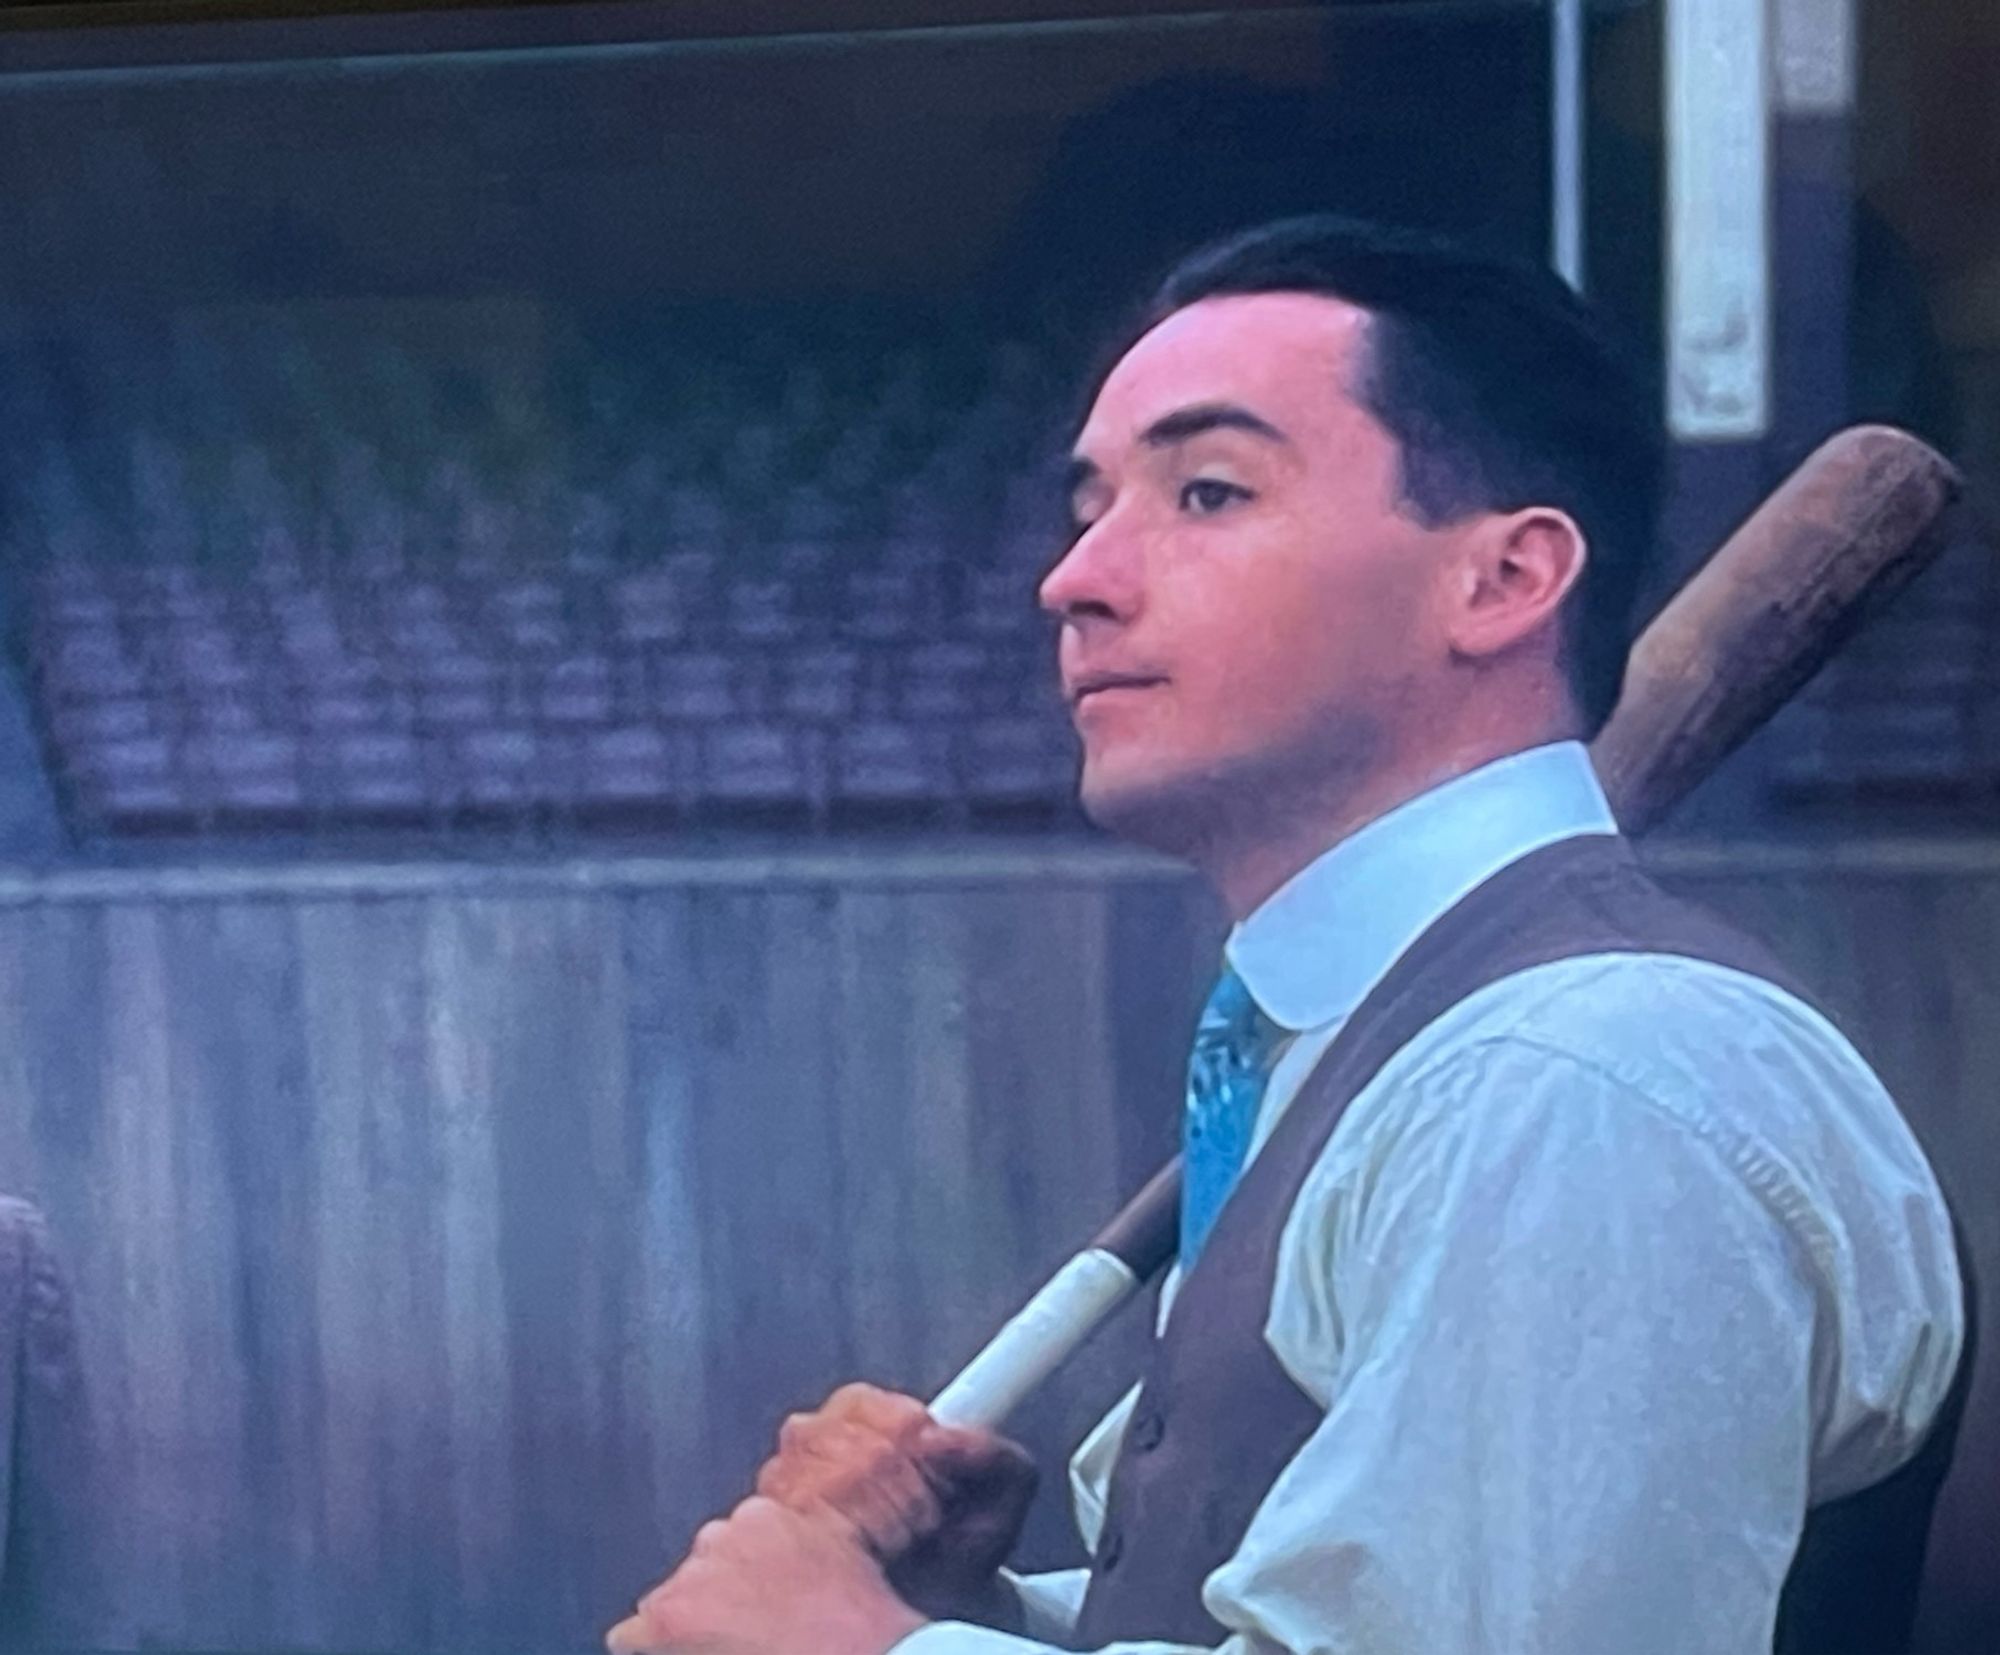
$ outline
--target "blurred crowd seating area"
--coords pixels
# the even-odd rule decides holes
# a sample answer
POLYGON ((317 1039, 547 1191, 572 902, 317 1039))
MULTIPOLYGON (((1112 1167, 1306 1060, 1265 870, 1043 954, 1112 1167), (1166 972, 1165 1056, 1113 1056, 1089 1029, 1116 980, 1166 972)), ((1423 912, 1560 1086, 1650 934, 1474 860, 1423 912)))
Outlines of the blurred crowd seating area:
POLYGON ((1047 822, 1067 812, 1075 761, 1034 586, 1060 545, 1061 505, 1045 463, 1067 410, 1033 351, 903 315, 820 306, 810 313, 711 311, 534 346, 542 360, 524 365, 513 337, 427 365, 419 345, 262 320, 257 330, 166 328, 107 349, 99 332, 35 352, 4 452, 7 543, 17 591, 15 641, 66 806, 85 835, 295 827, 651 824, 751 817, 809 826, 866 820, 1047 822))

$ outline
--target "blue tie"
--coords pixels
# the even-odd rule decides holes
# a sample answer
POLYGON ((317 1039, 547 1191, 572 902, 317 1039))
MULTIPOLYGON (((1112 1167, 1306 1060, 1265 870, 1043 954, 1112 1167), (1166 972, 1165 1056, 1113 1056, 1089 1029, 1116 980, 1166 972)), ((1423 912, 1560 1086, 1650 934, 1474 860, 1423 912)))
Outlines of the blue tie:
POLYGON ((1183 1176, 1179 1262, 1184 1271, 1192 1266, 1247 1158, 1253 1129, 1283 1030, 1263 1013, 1234 969, 1226 965, 1200 1017, 1190 1058, 1183 1128, 1183 1176))

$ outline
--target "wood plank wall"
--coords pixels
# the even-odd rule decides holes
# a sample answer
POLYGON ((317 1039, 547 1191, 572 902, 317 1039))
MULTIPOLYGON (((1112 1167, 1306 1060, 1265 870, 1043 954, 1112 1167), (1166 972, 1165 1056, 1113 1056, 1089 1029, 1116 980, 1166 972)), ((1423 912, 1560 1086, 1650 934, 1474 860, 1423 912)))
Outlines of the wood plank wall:
MULTIPOLYGON (((854 1376, 928 1392, 1169 1148, 1185 1040, 1221 935, 1215 910, 1184 876, 1117 853, 976 849, 963 853, 807 855, 501 869, 427 867, 135 872, 0 881, 0 1187, 42 1202, 76 1285, 86 1360, 118 1489, 103 1516, 116 1570, 105 1608, 105 1648, 411 1652, 584 1650, 706 1518, 739 1496, 784 1414, 854 1376)), ((1933 853, 1918 846, 1829 862, 1748 850, 1664 852, 1672 876, 1772 936, 1841 1009, 1899 1090, 1960 1201, 1992 1284, 1999 1279, 2000 851, 1933 853)), ((1133 1315, 1018 1422, 1051 1469, 1026 1549, 1032 1562, 1068 1560, 1060 1456, 1123 1385, 1143 1333, 1133 1315)))

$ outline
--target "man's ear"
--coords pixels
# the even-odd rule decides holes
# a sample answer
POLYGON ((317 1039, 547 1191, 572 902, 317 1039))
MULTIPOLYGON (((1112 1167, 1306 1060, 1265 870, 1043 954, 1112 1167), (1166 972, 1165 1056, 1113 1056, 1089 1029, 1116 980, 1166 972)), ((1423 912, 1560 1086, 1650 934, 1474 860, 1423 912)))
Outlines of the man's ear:
POLYGON ((1489 658, 1546 629, 1552 637, 1557 612, 1584 572, 1588 543, 1572 517, 1556 508, 1537 506, 1506 514, 1490 514, 1469 527, 1457 561, 1447 628, 1451 648, 1465 658, 1489 658))

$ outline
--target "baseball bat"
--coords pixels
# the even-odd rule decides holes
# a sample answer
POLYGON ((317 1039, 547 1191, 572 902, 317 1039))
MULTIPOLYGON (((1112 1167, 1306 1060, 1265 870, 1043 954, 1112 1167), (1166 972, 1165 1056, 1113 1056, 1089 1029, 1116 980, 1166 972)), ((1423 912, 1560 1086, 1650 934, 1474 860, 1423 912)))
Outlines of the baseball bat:
MULTIPOLYGON (((1633 645, 1618 706, 1589 751, 1623 830, 1636 835, 1656 824, 1810 678, 1852 633, 1930 563, 1948 537, 1948 514, 1963 489, 1954 466, 1914 436, 1885 426, 1856 426, 1829 438, 1737 529, 1650 623, 1633 645)), ((1146 1282, 1170 1265, 1177 1245, 1180 1168, 1178 1156, 1161 1169, 1090 1243, 1067 1262, 931 1402, 931 1414, 948 1425, 995 1427, 1146 1282)))

